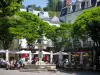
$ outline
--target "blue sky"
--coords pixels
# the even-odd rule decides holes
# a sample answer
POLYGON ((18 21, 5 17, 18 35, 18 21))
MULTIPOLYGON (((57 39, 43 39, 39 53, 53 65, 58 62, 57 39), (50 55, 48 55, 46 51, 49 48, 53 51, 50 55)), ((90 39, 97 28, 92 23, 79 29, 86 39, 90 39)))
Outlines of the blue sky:
MULTIPOLYGON (((47 4, 47 0, 24 0, 23 4, 26 6, 28 5, 35 4, 38 6, 41 6, 42 8, 46 6, 47 4)), ((75 2, 77 0, 72 0, 72 2, 75 2)))
POLYGON ((47 0, 24 0, 23 4, 26 6, 28 5, 35 4, 37 5, 35 6, 39 6, 44 7, 47 5, 47 0))
POLYGON ((77 0, 72 0, 72 2, 75 2, 77 0))

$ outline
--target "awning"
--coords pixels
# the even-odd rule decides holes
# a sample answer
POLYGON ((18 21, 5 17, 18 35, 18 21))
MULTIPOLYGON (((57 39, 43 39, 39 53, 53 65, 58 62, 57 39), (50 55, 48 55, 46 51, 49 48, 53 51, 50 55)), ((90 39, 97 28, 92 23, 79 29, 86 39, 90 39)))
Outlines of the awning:
POLYGON ((22 51, 15 52, 15 54, 29 54, 31 52, 29 51, 22 50, 22 51))
MULTIPOLYGON (((51 54, 48 52, 42 51, 42 54, 51 54)), ((32 53, 35 54, 39 54, 39 51, 34 52, 36 53, 32 53)))

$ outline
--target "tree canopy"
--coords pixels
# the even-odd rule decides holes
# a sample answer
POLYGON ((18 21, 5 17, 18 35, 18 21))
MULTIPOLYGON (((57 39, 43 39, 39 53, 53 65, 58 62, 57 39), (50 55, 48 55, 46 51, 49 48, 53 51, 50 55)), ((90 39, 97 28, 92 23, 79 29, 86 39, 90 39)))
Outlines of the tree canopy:
POLYGON ((62 1, 60 0, 48 0, 48 2, 47 6, 49 10, 54 11, 60 11, 62 7, 62 1))
POLYGON ((99 37, 100 39, 100 7, 94 7, 96 8, 92 8, 89 10, 84 11, 76 20, 74 24, 74 31, 73 31, 75 35, 76 33, 76 36, 82 38, 87 37, 91 37, 94 42, 95 40, 95 42, 100 40, 99 37))
POLYGON ((17 19, 15 14, 18 12, 21 6, 21 4, 22 0, 0 0, 0 42, 3 46, 4 49, 8 49, 9 48, 13 38, 14 38, 14 35, 10 34, 8 28, 11 27, 12 23, 15 24, 18 19, 17 19))
POLYGON ((42 8, 40 6, 36 6, 35 4, 31 5, 28 5, 27 8, 31 8, 38 11, 41 11, 42 8))
POLYGON ((56 15, 56 16, 60 16, 60 12, 62 7, 62 1, 60 0, 48 0, 47 6, 43 8, 44 11, 48 11, 50 16, 51 17, 55 16, 56 15), (55 14, 54 14, 54 13, 55 13, 55 14))
POLYGON ((20 21, 21 21, 19 25, 15 25, 15 26, 9 28, 10 32, 16 36, 16 37, 20 38, 25 37, 28 41, 28 43, 32 43, 38 38, 42 36, 42 34, 45 34, 49 27, 49 24, 44 22, 41 20, 35 15, 31 13, 27 12, 19 12, 18 15, 20 17, 20 21))
POLYGON ((60 51, 62 47, 65 47, 69 45, 69 40, 71 36, 72 29, 72 25, 71 24, 63 23, 59 26, 61 27, 57 27, 51 26, 50 30, 51 29, 49 32, 48 31, 46 36, 54 42, 55 51, 60 51))
POLYGON ((98 70, 99 59, 100 53, 100 7, 96 7, 92 8, 83 12, 77 19, 74 24, 74 30, 73 28, 74 32, 74 35, 81 38, 81 39, 85 38, 89 38, 90 37, 93 41, 94 44, 93 49, 94 49, 96 54, 94 55, 96 55, 95 58, 96 62, 95 60, 96 66, 96 70, 98 70))

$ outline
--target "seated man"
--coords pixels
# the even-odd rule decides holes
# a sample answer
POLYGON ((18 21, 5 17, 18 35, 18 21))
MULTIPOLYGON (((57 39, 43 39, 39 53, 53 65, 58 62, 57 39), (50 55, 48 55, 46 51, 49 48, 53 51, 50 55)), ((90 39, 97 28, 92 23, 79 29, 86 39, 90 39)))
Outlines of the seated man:
POLYGON ((23 67, 23 63, 21 59, 18 61, 18 64, 21 66, 19 68, 23 67))
POLYGON ((13 58, 10 62, 10 69, 13 69, 14 67, 14 62, 13 58))

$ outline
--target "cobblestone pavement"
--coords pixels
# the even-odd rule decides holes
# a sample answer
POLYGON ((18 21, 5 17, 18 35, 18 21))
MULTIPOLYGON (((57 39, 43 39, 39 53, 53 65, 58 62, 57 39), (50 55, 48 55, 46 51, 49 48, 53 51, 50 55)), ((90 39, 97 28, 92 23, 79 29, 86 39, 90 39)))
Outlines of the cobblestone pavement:
POLYGON ((0 75, 100 75, 100 72, 93 72, 87 71, 81 72, 83 71, 79 72, 80 71, 74 72, 68 72, 70 71, 62 72, 59 71, 55 72, 21 72, 17 70, 10 70, 0 69, 0 75))

